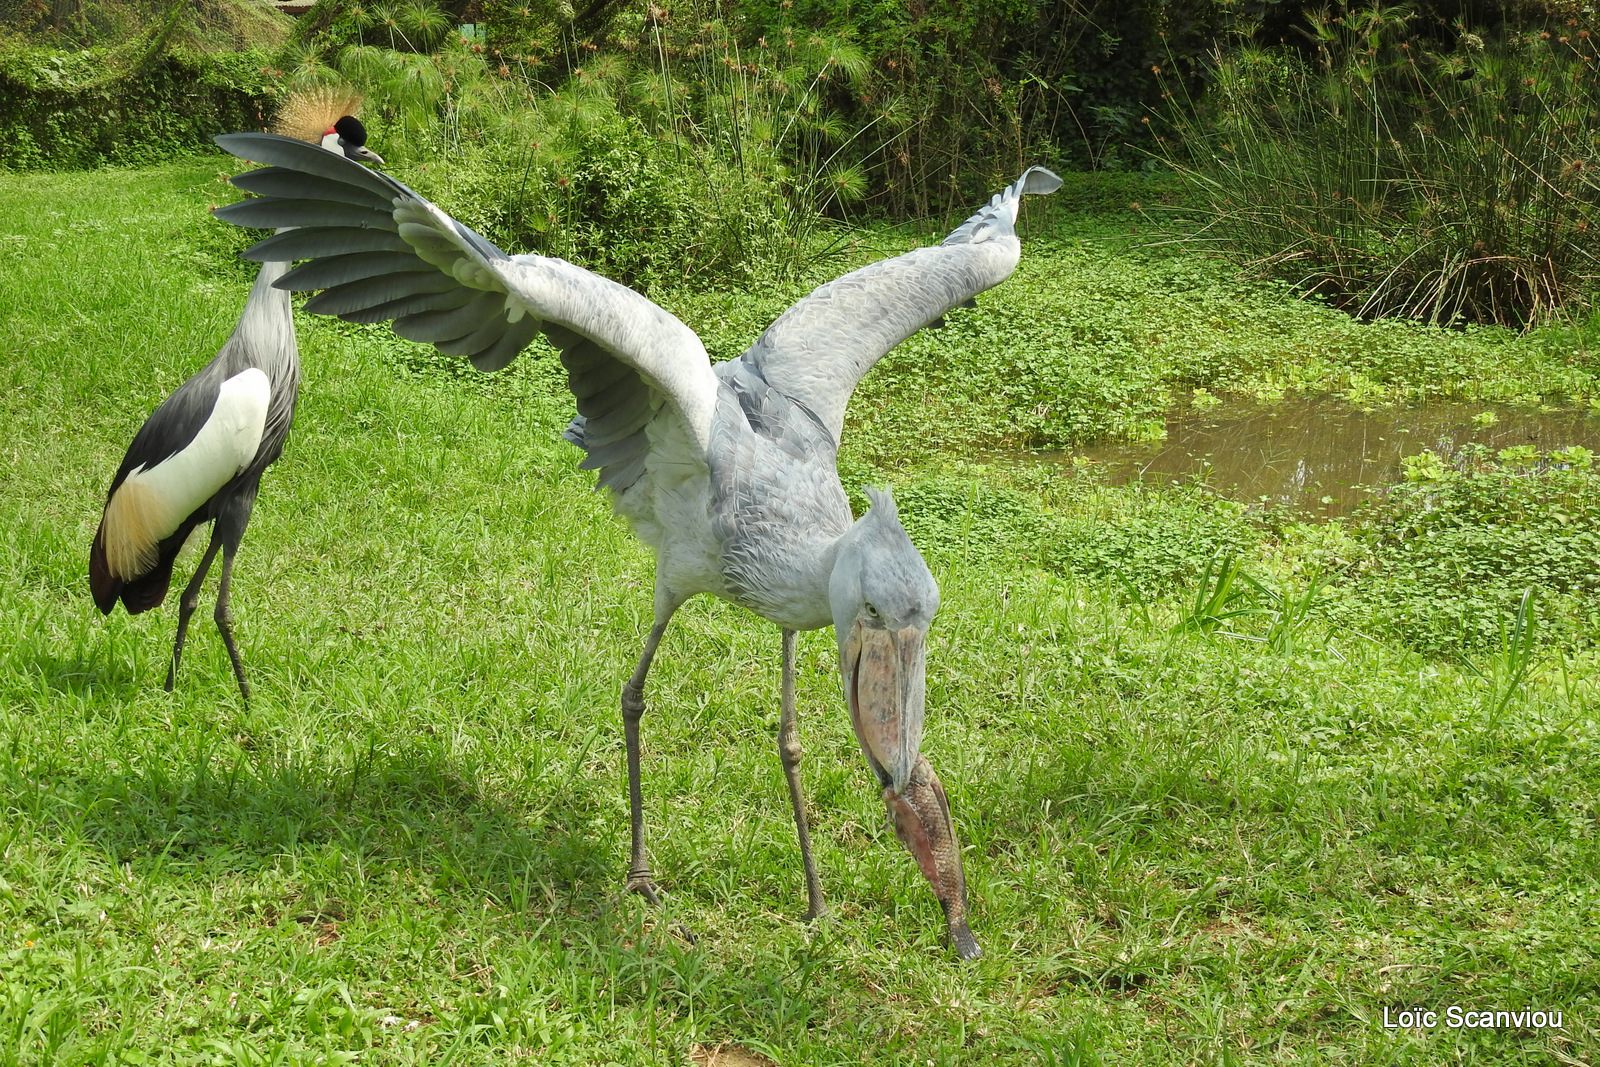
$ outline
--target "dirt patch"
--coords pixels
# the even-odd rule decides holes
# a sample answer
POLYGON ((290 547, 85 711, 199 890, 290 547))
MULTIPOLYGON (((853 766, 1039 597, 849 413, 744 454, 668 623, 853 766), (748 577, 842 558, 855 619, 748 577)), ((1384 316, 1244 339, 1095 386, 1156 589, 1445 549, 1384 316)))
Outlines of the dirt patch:
POLYGON ((723 1043, 715 1046, 695 1045, 690 1049, 690 1061, 698 1067, 778 1067, 774 1061, 764 1056, 736 1045, 723 1043))

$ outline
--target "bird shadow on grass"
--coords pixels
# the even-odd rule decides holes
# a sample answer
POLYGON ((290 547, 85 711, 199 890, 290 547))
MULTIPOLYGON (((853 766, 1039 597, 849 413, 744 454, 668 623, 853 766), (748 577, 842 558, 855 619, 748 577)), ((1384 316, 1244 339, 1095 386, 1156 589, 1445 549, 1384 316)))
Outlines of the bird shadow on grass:
POLYGON ((265 876, 273 869, 293 871, 298 882, 321 881, 325 892, 356 879, 368 881, 399 875, 441 894, 455 893, 530 913, 553 907, 588 911, 604 905, 620 882, 620 846, 614 835, 597 838, 590 833, 597 814, 609 809, 580 782, 543 783, 526 795, 497 798, 471 775, 426 751, 405 749, 338 761, 312 757, 281 759, 200 746, 183 765, 132 766, 124 773, 78 780, 76 791, 83 815, 82 832, 116 863, 143 877, 211 882, 225 876, 265 876))
POLYGON ((65 656, 46 653, 32 656, 22 663, 12 662, 12 670, 35 677, 40 688, 58 694, 80 698, 87 702, 108 704, 129 702, 152 684, 150 679, 117 657, 107 659, 98 654, 65 656))

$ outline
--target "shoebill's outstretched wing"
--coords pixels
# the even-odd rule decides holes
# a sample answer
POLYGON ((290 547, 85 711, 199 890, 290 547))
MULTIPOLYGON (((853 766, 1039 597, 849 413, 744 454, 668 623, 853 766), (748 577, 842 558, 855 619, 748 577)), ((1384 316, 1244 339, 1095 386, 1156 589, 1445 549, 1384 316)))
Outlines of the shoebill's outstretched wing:
POLYGON ((306 310, 364 323, 391 321, 398 335, 467 359, 486 372, 506 366, 542 331, 559 350, 585 427, 586 466, 602 468, 603 485, 638 476, 649 448, 643 428, 664 409, 678 415, 703 460, 708 446, 717 385, 702 343, 681 321, 637 292, 564 261, 535 255, 510 256, 397 180, 294 140, 266 134, 232 134, 216 137, 218 145, 240 158, 270 165, 232 179, 239 187, 266 195, 217 209, 217 216, 243 226, 296 228, 253 245, 244 255, 253 260, 309 259, 276 283, 290 290, 322 290, 307 302, 306 310))
POLYGON ((925 247, 862 268, 820 287, 790 308, 742 355, 773 386, 814 413, 838 443, 849 398, 860 380, 884 354, 920 329, 936 323, 953 307, 970 306, 976 295, 1008 278, 1020 259, 1020 243, 1013 228, 1022 195, 1054 193, 1062 180, 1045 168, 1034 166, 946 237, 940 245, 925 247))

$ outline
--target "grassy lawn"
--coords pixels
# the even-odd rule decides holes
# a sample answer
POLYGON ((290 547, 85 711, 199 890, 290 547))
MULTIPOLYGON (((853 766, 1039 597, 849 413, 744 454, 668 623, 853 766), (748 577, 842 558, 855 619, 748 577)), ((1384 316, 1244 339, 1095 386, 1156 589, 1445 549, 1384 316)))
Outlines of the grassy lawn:
MULTIPOLYGON (((947 948, 937 902, 890 830, 840 697, 831 631, 800 635, 799 701, 813 832, 833 917, 811 927, 777 747, 778 632, 706 597, 680 611, 653 669, 644 731, 646 808, 664 911, 622 895, 628 824, 618 692, 648 629, 652 564, 558 436, 570 412, 553 359, 524 358, 500 379, 453 377, 386 335, 303 316, 298 323, 306 380, 287 454, 269 473, 239 561, 233 604, 256 699, 243 708, 208 612, 198 613, 175 693, 161 691, 176 609, 101 619, 87 594, 86 558, 106 486, 133 432, 160 398, 206 361, 233 327, 250 278, 206 204, 230 198, 221 159, 129 172, 0 177, 0 636, 0 1064, 705 1064, 724 1045, 724 1064, 1587 1064, 1600 1058, 1600 739, 1594 680, 1550 652, 1513 688, 1510 656, 1480 656, 1472 670, 1311 622, 1294 649, 1176 630, 1194 595, 1137 600, 1115 583, 1065 577, 1003 552, 932 551, 944 605, 930 644, 926 749, 951 793, 984 959, 962 966, 947 948), (1451 1029, 1441 1018, 1449 1008, 1561 1011, 1565 1029, 1451 1029), (1385 1029, 1385 1006, 1439 1010, 1434 1029, 1385 1029)), ((924 467, 973 448, 1139 431, 1177 390, 1329 388, 1376 400, 1428 394, 1589 398, 1594 385, 1583 337, 1362 326, 1169 251, 1127 248, 1130 220, 1064 213, 1035 240, 1014 280, 888 360, 857 398, 845 466, 854 473, 924 467)), ((665 297, 731 355, 791 293, 665 297)))

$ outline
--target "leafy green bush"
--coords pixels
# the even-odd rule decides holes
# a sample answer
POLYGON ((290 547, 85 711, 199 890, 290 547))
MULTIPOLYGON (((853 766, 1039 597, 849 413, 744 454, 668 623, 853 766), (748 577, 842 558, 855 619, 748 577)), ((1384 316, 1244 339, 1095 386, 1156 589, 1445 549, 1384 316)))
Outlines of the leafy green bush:
POLYGON ((612 99, 603 96, 586 105, 591 113, 567 129, 535 131, 534 140, 508 135, 491 138, 447 168, 431 168, 417 184, 422 191, 458 208, 458 216, 508 248, 557 256, 579 263, 615 280, 644 289, 708 277, 736 284, 783 270, 793 251, 783 241, 787 206, 774 184, 749 178, 702 156, 694 169, 676 164, 671 145, 651 136, 637 119, 620 113, 612 99))
POLYGON ((106 165, 143 165, 203 150, 214 133, 260 127, 271 82, 265 72, 266 54, 248 51, 207 56, 184 53, 161 54, 131 72, 107 78, 107 64, 114 61, 109 49, 68 52, 27 48, 0 49, 0 167, 17 170, 86 169, 106 165))
POLYGON ((487 37, 432 33, 438 7, 420 2, 401 9, 350 7, 311 22, 281 58, 288 90, 345 79, 366 93, 371 139, 395 165, 416 167, 418 187, 497 240, 578 261, 622 281, 645 287, 692 278, 742 285, 758 277, 793 274, 810 253, 825 211, 839 214, 859 197, 865 181, 846 150, 861 128, 840 123, 828 103, 829 86, 845 86, 864 72, 860 52, 840 38, 814 33, 783 48, 741 44, 719 20, 634 28, 656 43, 650 49, 583 45, 581 66, 530 37, 550 14, 540 9, 492 24, 487 37))
POLYGON ((1372 570, 1356 591, 1357 607, 1409 643, 1432 653, 1495 647, 1514 616, 1525 589, 1534 589, 1544 629, 1552 638, 1568 646, 1590 646, 1600 639, 1600 478, 1586 449, 1541 453, 1530 446, 1490 454, 1480 446, 1472 446, 1450 460, 1427 451, 1406 462, 1408 481, 1394 488, 1365 520, 1373 554, 1372 570))
MULTIPOLYGON (((251 48, 269 49, 282 45, 293 22, 288 15, 256 0, 69 0, 0 0, 0 40, 10 35, 35 47, 70 52, 103 48, 150 57, 170 48, 189 54, 217 54, 251 48)), ((129 65, 112 61, 97 73, 114 77, 128 72, 129 65)))
POLYGON ((1374 8, 1308 20, 1317 47, 1309 59, 1289 49, 1246 49, 1216 58, 1208 93, 1199 106, 1174 89, 1160 148, 1207 208, 1206 237, 1241 265, 1275 274, 1362 316, 1405 315, 1436 321, 1485 321, 1520 326, 1590 299, 1600 270, 1594 227, 1600 224, 1600 146, 1591 135, 1600 112, 1600 59, 1587 24, 1578 23, 1559 34, 1515 32, 1496 38, 1460 31, 1446 47, 1404 9, 1374 8))
POLYGON ((84 0, 53 4, 0 0, 0 169, 85 169, 105 165, 143 165, 203 150, 215 133, 262 126, 270 103, 270 55, 287 37, 289 17, 253 0, 165 0, 161 4, 113 0, 84 0))

